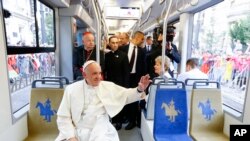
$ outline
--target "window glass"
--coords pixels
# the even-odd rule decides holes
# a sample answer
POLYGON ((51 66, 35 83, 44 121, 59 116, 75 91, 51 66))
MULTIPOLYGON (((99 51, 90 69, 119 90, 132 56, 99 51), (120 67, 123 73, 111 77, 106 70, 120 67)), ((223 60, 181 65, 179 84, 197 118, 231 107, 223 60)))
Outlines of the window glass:
POLYGON ((44 4, 37 0, 3 0, 3 8, 9 12, 10 16, 4 18, 6 32, 7 46, 7 50, 8 54, 15 54, 20 53, 24 54, 29 53, 48 52, 52 52, 55 47, 55 29, 54 10, 50 7, 44 4), (32 49, 29 47, 37 47, 32 49))
POLYGON ((54 20, 53 10, 38 1, 37 2, 37 16, 39 36, 39 46, 42 47, 54 47, 54 27, 53 18, 54 20))
POLYGON ((30 86, 33 81, 37 79, 41 79, 42 77, 49 76, 55 76, 55 57, 54 53, 38 53, 36 54, 26 54, 8 55, 8 60, 7 58, 10 86, 11 96, 13 112, 15 113, 18 110, 29 103, 30 91, 30 86))
POLYGON ((243 0, 239 1, 233 0, 227 0, 229 1, 224 1, 216 5, 205 10, 195 14, 194 19, 193 39, 192 44, 192 57, 198 57, 200 60, 201 70, 209 75, 209 80, 219 81, 221 85, 221 89, 223 97, 223 103, 228 106, 240 112, 244 111, 243 110, 244 100, 246 93, 246 84, 249 78, 250 58, 250 13, 249 9, 250 5, 250 0, 243 0))
POLYGON ((31 10, 33 7, 29 0, 3 0, 3 8, 11 13, 11 17, 5 18, 5 23, 7 42, 7 46, 13 46, 20 47, 18 46, 34 47, 36 44, 35 25, 34 11, 31 10))

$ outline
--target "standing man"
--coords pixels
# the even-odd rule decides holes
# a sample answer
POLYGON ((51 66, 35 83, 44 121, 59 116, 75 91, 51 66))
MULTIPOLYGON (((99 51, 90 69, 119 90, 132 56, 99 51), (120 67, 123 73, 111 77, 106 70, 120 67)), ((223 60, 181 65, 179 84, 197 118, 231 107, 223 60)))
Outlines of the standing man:
MULTIPOLYGON (((105 55, 105 68, 104 72, 105 80, 113 82, 118 85, 128 88, 129 80, 129 73, 130 75, 129 66, 129 62, 127 54, 119 50, 118 49, 118 43, 119 41, 117 37, 115 36, 111 36, 109 39, 109 46, 111 50, 111 51, 106 54, 105 55)), ((115 116, 112 120, 112 121, 115 125, 115 127, 117 130, 121 129, 122 125, 123 115, 125 114, 123 109, 122 111, 115 116)))
POLYGON ((119 39, 120 37, 121 46, 124 46, 129 44, 129 34, 127 32, 123 32, 121 33, 119 39))
POLYGON ((150 53, 150 52, 155 50, 156 48, 153 44, 153 40, 151 36, 147 36, 146 40, 146 44, 144 48, 143 49, 146 54, 150 53))
MULTIPOLYGON (((174 69, 173 64, 174 62, 179 63, 180 63, 181 59, 181 56, 177 49, 176 45, 172 43, 175 36, 175 29, 177 29, 173 26, 168 26, 167 28, 166 45, 165 55, 169 57, 172 63, 172 65, 170 65, 169 72, 172 77, 174 76, 174 69)), ((147 59, 147 61, 153 62, 154 63, 155 58, 162 55, 162 48, 161 44, 163 39, 162 37, 162 33, 160 33, 158 37, 158 41, 160 46, 159 46, 157 50, 151 53, 147 59)), ((161 32, 162 32, 162 30, 158 30, 161 32)))
POLYGON ((152 79, 154 76, 154 68, 152 66, 154 65, 149 61, 147 61, 148 56, 152 53, 150 52, 155 52, 153 51, 157 50, 157 45, 156 47, 153 43, 153 38, 151 36, 147 36, 146 40, 146 44, 144 48, 143 48, 145 55, 146 71, 150 76, 152 79))
MULTIPOLYGON (((85 32, 82 37, 83 45, 78 47, 74 48, 73 55, 73 67, 74 79, 76 79, 80 77, 82 77, 82 66, 86 61, 91 60, 96 60, 96 51, 95 44, 94 39, 95 41, 94 35, 90 32, 85 32)), ((104 55, 103 51, 100 51, 100 64, 102 68, 103 70, 104 68, 104 55)))
MULTIPOLYGON (((142 48, 140 46, 143 44, 144 40, 144 33, 140 31, 136 31, 133 36, 129 44, 124 46, 119 47, 120 50, 126 53, 129 59, 129 67, 130 71, 129 80, 129 87, 131 88, 137 86, 138 82, 140 81, 140 77, 144 75, 146 73, 145 70, 145 55, 142 48)), ((127 115, 126 116, 128 119, 129 123, 125 128, 125 130, 129 130, 135 127, 137 121, 137 126, 140 126, 140 117, 138 117, 138 115, 140 116, 140 111, 138 107, 139 107, 139 103, 138 101, 125 106, 127 115)))

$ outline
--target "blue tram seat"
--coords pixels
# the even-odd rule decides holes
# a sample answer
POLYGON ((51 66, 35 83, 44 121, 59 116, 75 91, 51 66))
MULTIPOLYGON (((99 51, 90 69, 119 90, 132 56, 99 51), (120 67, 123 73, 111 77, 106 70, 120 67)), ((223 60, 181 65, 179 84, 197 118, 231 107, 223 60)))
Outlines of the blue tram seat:
POLYGON ((201 141, 229 141, 229 138, 223 133, 224 123, 224 114, 222 108, 222 101, 219 83, 217 82, 205 82, 208 83, 209 88, 197 88, 199 83, 205 83, 203 82, 195 82, 193 86, 191 102, 190 123, 190 135, 194 140, 201 141), (217 88, 212 88, 211 89, 210 84, 217 84, 217 88))
POLYGON ((144 112, 145 116, 146 119, 150 120, 154 119, 154 109, 155 101, 155 97, 157 86, 158 83, 166 81, 163 79, 165 78, 155 78, 154 77, 153 82, 150 86, 149 89, 148 100, 146 101, 147 103, 146 108, 144 112))
POLYGON ((48 80, 44 79, 42 80, 37 80, 33 81, 32 86, 30 102, 30 108, 28 114, 28 137, 24 140, 27 141, 54 141, 57 136, 59 133, 57 126, 56 119, 57 118, 56 113, 59 107, 64 92, 63 85, 62 81, 58 80, 48 80), (39 88, 36 87, 38 81, 43 83, 45 80, 47 86, 49 82, 51 85, 46 88, 45 87, 39 88), (58 83, 61 84, 59 88, 55 88, 56 85, 58 87, 58 83))
POLYGON ((159 84, 157 87, 155 103, 155 108, 154 125, 153 129, 154 139, 157 141, 191 141, 192 139, 188 136, 187 131, 188 124, 187 113, 187 104, 185 87, 183 82, 180 82, 176 81, 176 83, 181 83, 182 87, 183 88, 169 88, 165 86, 163 86, 167 84, 159 84))

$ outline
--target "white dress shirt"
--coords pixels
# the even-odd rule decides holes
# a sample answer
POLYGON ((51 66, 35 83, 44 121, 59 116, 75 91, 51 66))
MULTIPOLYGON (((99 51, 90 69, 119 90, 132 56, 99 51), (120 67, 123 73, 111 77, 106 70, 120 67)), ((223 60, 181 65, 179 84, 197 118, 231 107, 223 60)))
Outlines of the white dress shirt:
MULTIPOLYGON (((128 52, 129 63, 130 62, 132 55, 133 50, 135 45, 134 44, 130 42, 128 52)), ((137 54, 138 50, 136 46, 135 51, 135 57, 133 67, 130 73, 136 73, 136 68, 137 54)))
MULTIPOLYGON (((197 68, 195 68, 191 70, 180 74, 179 76, 178 74, 177 80, 180 81, 184 82, 185 84, 185 80, 188 79, 208 79, 208 78, 207 74, 206 74, 202 72, 197 68)), ((191 85, 193 84, 188 84, 191 85)))

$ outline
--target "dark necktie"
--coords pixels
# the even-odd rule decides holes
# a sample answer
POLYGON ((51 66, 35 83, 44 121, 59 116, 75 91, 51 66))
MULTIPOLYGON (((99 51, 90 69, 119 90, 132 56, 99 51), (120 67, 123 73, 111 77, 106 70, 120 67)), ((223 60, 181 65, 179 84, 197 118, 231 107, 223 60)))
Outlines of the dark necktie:
POLYGON ((131 58, 129 63, 130 67, 131 71, 132 70, 134 62, 135 56, 135 47, 136 49, 135 45, 134 47, 131 58))
POLYGON ((150 49, 150 46, 148 46, 147 50, 149 53, 150 49))

